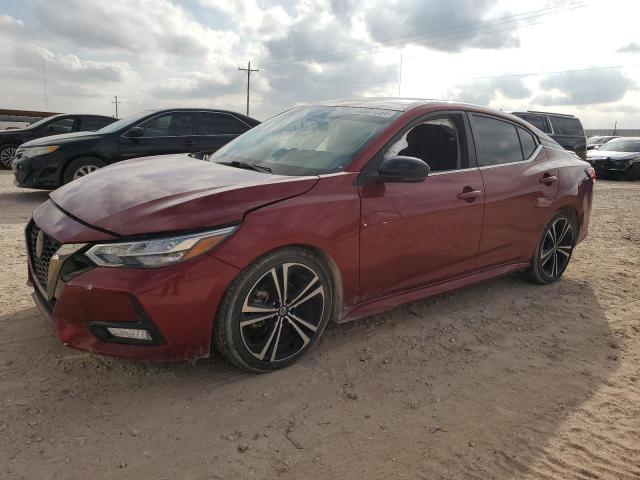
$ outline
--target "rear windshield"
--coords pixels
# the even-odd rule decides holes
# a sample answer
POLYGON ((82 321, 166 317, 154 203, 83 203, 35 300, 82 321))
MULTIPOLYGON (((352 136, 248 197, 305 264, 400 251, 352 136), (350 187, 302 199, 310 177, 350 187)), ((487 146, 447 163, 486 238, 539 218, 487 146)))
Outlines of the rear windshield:
POLYGON ((524 120, 528 122, 537 128, 541 131, 546 133, 550 133, 550 129, 549 129, 546 121, 544 116, 540 115, 527 114, 523 114, 515 113, 515 115, 524 120))
POLYGON ((551 122, 554 130, 554 134, 558 135, 575 136, 584 136, 584 131, 580 121, 576 118, 549 116, 551 122))
POLYGON ((640 139, 625 139, 621 138, 619 139, 614 139, 607 142, 600 148, 601 151, 624 152, 640 152, 640 139))

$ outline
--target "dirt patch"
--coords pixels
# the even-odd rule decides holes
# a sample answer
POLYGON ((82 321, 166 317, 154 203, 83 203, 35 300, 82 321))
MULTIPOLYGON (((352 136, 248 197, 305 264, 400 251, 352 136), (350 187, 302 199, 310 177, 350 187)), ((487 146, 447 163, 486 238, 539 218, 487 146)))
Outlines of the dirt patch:
POLYGON ((466 289, 454 294, 418 302, 377 316, 330 328, 321 343, 303 361, 284 371, 258 376, 241 373, 218 358, 190 364, 157 365, 133 363, 72 350, 61 345, 31 302, 26 280, 23 227, 33 207, 46 199, 46 193, 16 190, 7 171, 0 173, 0 448, 0 478, 15 479, 112 479, 360 478, 489 479, 640 478, 640 184, 598 181, 589 239, 578 247, 563 280, 553 286, 535 286, 511 276, 466 289))

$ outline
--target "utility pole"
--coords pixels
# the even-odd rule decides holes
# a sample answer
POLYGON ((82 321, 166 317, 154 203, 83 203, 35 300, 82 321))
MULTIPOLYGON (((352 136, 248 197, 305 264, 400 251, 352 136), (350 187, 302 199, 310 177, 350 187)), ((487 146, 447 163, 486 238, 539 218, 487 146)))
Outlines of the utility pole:
POLYGON ((399 72, 398 91, 398 97, 401 97, 402 74, 403 62, 403 52, 401 52, 400 59, 399 68, 399 72))
POLYGON ((257 72, 260 70, 256 69, 251 69, 251 63, 249 60, 247 68, 239 67, 238 66, 238 70, 247 72, 247 91, 246 112, 247 116, 249 115, 250 95, 250 78, 251 72, 257 72))
POLYGON ((46 71, 45 60, 43 56, 42 60, 43 78, 44 102, 45 106, 45 112, 49 111, 48 110, 48 105, 47 86, 47 82, 46 71))
POLYGON ((617 127, 618 121, 615 121, 614 130, 613 136, 617 136, 617 127))
POLYGON ((122 103, 121 101, 118 101, 118 95, 114 96, 114 101, 110 102, 113 104, 115 104, 115 118, 118 118, 118 105, 122 103))

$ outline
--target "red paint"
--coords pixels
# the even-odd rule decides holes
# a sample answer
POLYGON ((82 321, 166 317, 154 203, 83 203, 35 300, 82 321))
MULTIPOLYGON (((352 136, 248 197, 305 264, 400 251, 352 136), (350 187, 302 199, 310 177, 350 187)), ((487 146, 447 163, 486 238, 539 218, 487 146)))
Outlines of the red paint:
MULTIPOLYGON (((342 313, 336 322, 368 315, 411 301, 456 289, 528 266, 543 227, 558 209, 565 208, 574 213, 580 230, 579 241, 587 235, 593 183, 585 171, 588 165, 566 151, 542 146, 534 160, 496 167, 432 174, 422 184, 358 183, 360 172, 407 123, 434 111, 465 111, 489 114, 531 128, 515 117, 484 108, 441 102, 414 103, 352 160, 343 173, 309 177, 282 177, 206 163, 181 155, 121 163, 54 192, 51 201, 34 211, 34 219, 41 229, 64 244, 113 240, 123 236, 166 233, 236 223, 240 228, 214 252, 167 268, 143 270, 96 267, 68 281, 51 313, 41 304, 63 342, 77 348, 125 357, 155 360, 195 359, 209 354, 211 331, 219 304, 227 288, 239 272, 263 253, 288 245, 305 245, 322 254, 332 266, 341 295, 342 313), (98 340, 86 326, 89 321, 136 321, 139 307, 165 338, 165 344, 149 346, 122 345, 98 340)), ((401 104, 390 101, 391 108, 406 108, 401 104)))

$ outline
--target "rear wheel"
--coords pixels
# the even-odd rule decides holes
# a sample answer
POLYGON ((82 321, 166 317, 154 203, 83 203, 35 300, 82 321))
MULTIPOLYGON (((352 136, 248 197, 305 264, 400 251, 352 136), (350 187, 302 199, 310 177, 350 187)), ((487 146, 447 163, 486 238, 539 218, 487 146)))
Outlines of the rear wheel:
POLYGON ((94 172, 102 167, 107 166, 105 162, 99 159, 91 157, 83 157, 76 159, 69 163, 64 172, 63 184, 65 184, 94 172))
POLYGON ((528 279, 536 283, 543 284, 548 284, 556 281, 561 277, 568 265, 571 258, 575 242, 575 228, 573 219, 566 212, 558 212, 547 225, 544 230, 533 258, 532 264, 526 272, 528 279))
POLYGON ((640 180, 640 163, 636 163, 631 166, 627 171, 625 175, 626 179, 630 181, 640 180))
POLYGON ((14 144, 5 144, 0 147, 0 168, 5 169, 11 169, 11 164, 16 151, 18 145, 14 144))
POLYGON ((263 256, 243 271, 232 284, 223 299, 213 331, 214 346, 231 362, 244 369, 256 372, 265 372, 288 366, 304 355, 319 339, 324 331, 333 310, 333 284, 328 269, 318 257, 306 249, 294 247, 288 247, 263 256))

